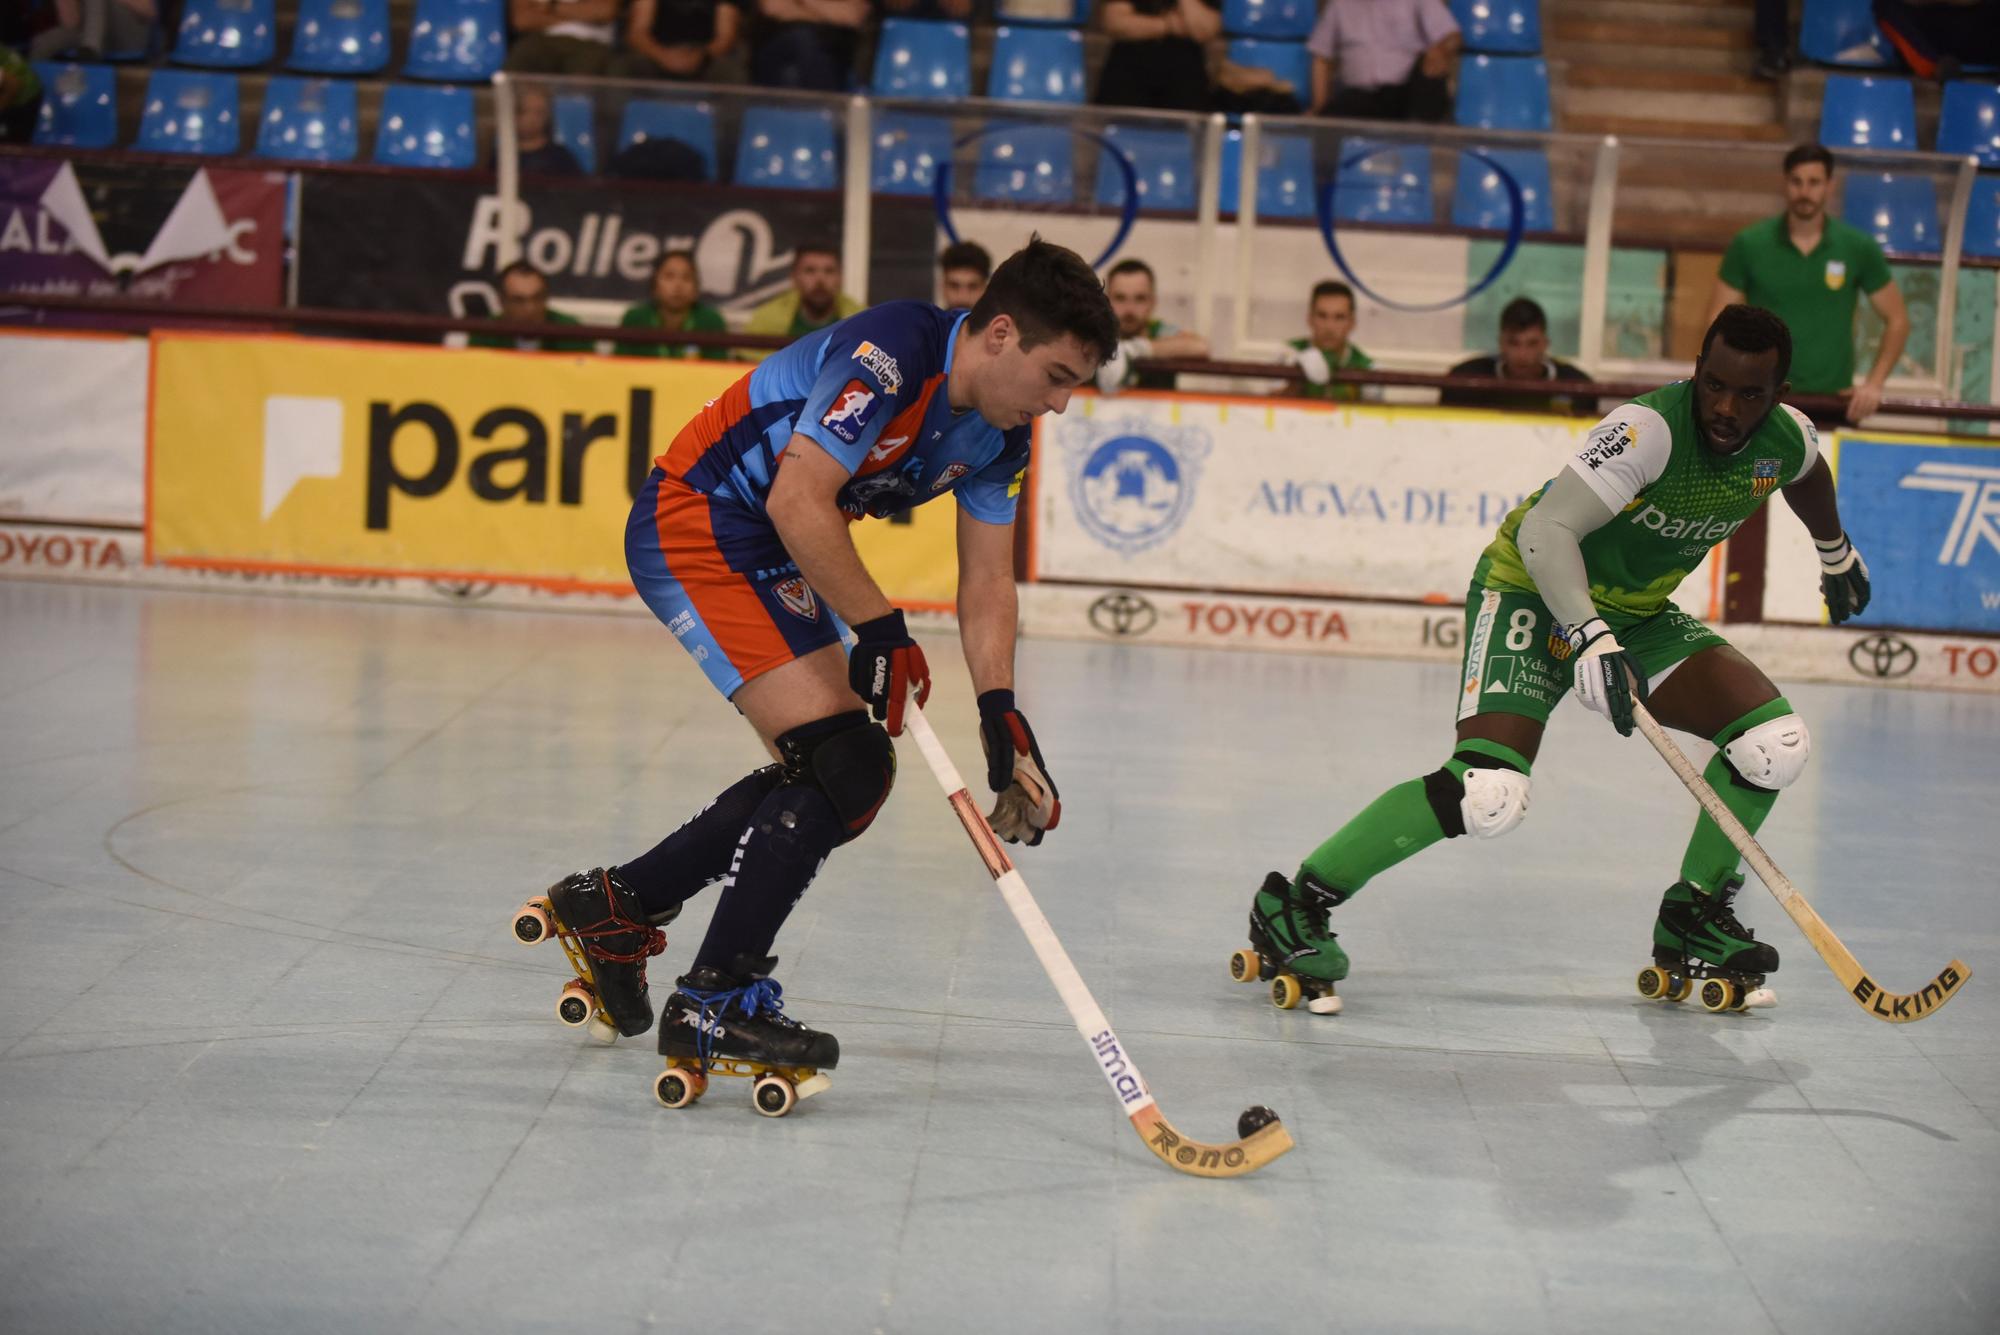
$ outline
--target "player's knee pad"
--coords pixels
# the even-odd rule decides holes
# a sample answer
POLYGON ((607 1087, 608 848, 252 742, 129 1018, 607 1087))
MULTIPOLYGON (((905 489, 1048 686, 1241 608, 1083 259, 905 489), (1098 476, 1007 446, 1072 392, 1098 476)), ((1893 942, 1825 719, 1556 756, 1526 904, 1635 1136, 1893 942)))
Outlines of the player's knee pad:
POLYGON ((1531 784, 1529 775, 1507 766, 1492 763, 1492 758, 1466 752, 1456 758, 1463 766, 1463 777, 1449 765, 1424 777, 1426 796, 1447 838, 1467 834, 1484 839, 1496 838, 1511 831, 1523 821, 1528 810, 1531 784), (1466 765, 1462 757, 1489 761, 1489 766, 1466 765))
POLYGON ((842 844, 860 836, 872 822, 893 787, 896 769, 894 747, 884 727, 870 722, 866 711, 855 710, 805 724, 780 736, 777 740, 788 782, 816 788, 832 805, 843 827, 842 844))
POLYGON ((1809 731, 1803 719, 1795 713, 1787 714, 1755 725, 1724 745, 1722 751, 1725 761, 1740 779, 1751 786, 1773 791, 1782 790, 1797 780, 1810 757, 1811 743, 1809 731))

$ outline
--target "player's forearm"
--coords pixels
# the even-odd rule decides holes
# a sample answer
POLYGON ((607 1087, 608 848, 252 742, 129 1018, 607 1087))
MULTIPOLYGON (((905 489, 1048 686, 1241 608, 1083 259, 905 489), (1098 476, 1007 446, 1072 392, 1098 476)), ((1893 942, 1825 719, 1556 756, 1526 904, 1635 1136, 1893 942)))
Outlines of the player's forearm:
POLYGON ((1014 652, 1018 615, 1018 596, 1011 572, 967 572, 962 570, 958 598, 961 645, 976 695, 995 689, 1012 689, 1014 652))
POLYGON ((1831 543, 1838 540, 1844 533, 1838 510, 1836 492, 1831 470, 1825 458, 1821 457, 1803 479, 1782 490, 1786 501, 1816 542, 1831 543))
POLYGON ((864 566, 853 543, 848 520, 831 504, 816 504, 805 496, 783 502, 774 493, 767 511, 785 547, 810 585, 850 626, 885 616, 894 609, 864 566))

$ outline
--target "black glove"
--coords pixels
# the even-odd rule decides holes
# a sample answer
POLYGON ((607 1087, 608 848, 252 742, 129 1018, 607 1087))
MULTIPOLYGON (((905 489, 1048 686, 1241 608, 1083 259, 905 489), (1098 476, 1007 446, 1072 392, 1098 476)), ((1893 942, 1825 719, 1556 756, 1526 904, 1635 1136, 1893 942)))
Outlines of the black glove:
POLYGON ((1575 688, 1578 699, 1590 709, 1609 718, 1621 736, 1629 736, 1634 729, 1633 709, 1634 695, 1642 703, 1647 697, 1648 685, 1646 672, 1635 655, 1621 646, 1601 618, 1593 618, 1570 632, 1569 640, 1576 654, 1575 688))
POLYGON ((1038 845, 1047 831, 1056 828, 1060 818, 1060 797, 1054 784, 1048 779, 1038 745, 1024 716, 1015 707, 1013 691, 998 688, 978 696, 981 739, 987 758, 989 787, 999 795, 988 822, 996 834, 1010 842, 1038 845))
POLYGON ((1837 625, 1864 611, 1870 601, 1871 586, 1867 568, 1845 534, 1831 543, 1815 543, 1822 565, 1821 586, 1830 621, 1837 625))
POLYGON ((849 655, 849 679, 851 688, 869 708, 875 721, 884 722, 890 736, 899 736, 903 730, 906 694, 914 690, 918 707, 926 704, 931 684, 926 658, 907 631, 903 612, 899 610, 852 627, 858 640, 849 655))

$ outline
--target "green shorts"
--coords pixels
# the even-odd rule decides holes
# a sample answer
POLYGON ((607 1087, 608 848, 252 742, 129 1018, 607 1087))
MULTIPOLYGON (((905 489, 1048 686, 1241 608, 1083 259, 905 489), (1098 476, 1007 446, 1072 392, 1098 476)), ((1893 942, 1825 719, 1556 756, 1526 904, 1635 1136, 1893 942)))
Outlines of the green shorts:
MULTIPOLYGON (((1467 598, 1465 644, 1457 719, 1495 712, 1519 715, 1544 723, 1573 683, 1572 651, 1544 602, 1535 594, 1472 585, 1467 598)), ((1638 658, 1650 680, 1701 650, 1727 644, 1726 639, 1670 602, 1664 610, 1644 619, 1605 618, 1622 646, 1638 658)))

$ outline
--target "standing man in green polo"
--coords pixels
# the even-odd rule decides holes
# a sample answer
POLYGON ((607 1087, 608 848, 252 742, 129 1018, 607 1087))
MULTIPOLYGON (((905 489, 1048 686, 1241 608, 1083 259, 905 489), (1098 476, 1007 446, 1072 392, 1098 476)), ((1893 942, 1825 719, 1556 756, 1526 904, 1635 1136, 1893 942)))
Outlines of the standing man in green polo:
POLYGON ((1720 268, 1709 313, 1711 323, 1725 306, 1744 302, 1773 311, 1787 323, 1794 345, 1790 387, 1798 393, 1838 395, 1848 400, 1847 420, 1858 423, 1879 409, 1886 383, 1907 341, 1911 323, 1878 242, 1859 229, 1827 215, 1833 169, 1833 154, 1819 145, 1799 145, 1784 157, 1786 212, 1745 228, 1733 238, 1720 268), (1853 324, 1858 295, 1865 294, 1886 325, 1874 362, 1862 384, 1854 384, 1853 324))

